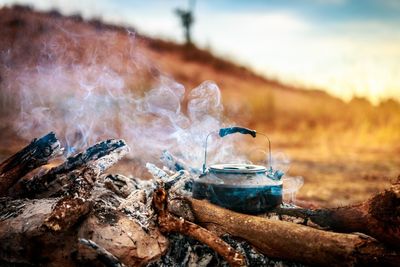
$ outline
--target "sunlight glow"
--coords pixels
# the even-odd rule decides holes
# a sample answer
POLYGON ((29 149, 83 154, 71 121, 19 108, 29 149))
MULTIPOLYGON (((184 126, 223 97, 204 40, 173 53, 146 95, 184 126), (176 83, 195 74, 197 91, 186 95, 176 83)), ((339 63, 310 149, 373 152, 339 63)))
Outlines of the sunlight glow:
MULTIPOLYGON (((322 89, 347 101, 354 96, 366 97, 376 104, 382 99, 391 98, 400 99, 400 23, 367 18, 363 19, 339 20, 329 23, 323 18, 310 18, 289 5, 279 10, 229 10, 214 6, 212 1, 200 1, 196 8, 196 21, 193 32, 195 43, 202 47, 208 48, 220 55, 251 67, 260 73, 287 83, 292 83, 310 88, 322 89)), ((0 4, 21 3, 30 3, 40 9, 47 10, 56 7, 65 14, 73 14, 79 12, 86 18, 99 17, 108 22, 135 26, 141 32, 147 35, 170 39, 180 42, 182 38, 179 22, 173 13, 173 9, 186 3, 185 1, 157 1, 147 5, 140 1, 109 1, 105 0, 95 1, 68 1, 24 0, 14 1, 0 0, 0 4)), ((349 0, 302 0, 313 5, 327 5, 333 8, 350 4, 349 0)), ((379 2, 384 7, 399 8, 393 0, 379 2)))

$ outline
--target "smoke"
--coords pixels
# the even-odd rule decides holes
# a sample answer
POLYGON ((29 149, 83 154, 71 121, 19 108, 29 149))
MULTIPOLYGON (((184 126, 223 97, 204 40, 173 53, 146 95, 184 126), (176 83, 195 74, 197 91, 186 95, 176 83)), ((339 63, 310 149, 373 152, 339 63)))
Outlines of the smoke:
MULTIPOLYGON (((297 193, 302 187, 304 183, 304 178, 301 176, 295 176, 285 175, 282 179, 283 187, 283 192, 282 190, 283 198, 284 203, 291 203, 296 204, 296 197, 297 193)), ((278 151, 272 154, 272 165, 273 169, 282 171, 286 174, 289 172, 290 166, 291 161, 288 155, 282 151, 278 151)))
POLYGON ((282 151, 278 151, 273 153, 272 152, 271 165, 273 168, 273 169, 280 170, 285 173, 287 173, 289 170, 291 161, 288 155, 282 151))
POLYGON ((299 176, 293 176, 295 177, 290 176, 286 176, 282 179, 283 185, 283 201, 286 203, 296 203, 296 195, 297 193, 303 185, 304 181, 303 177, 299 176))
MULTIPOLYGON (((225 126, 220 91, 217 85, 211 81, 206 81, 187 93, 185 87, 166 75, 162 75, 148 58, 132 32, 101 30, 95 32, 90 27, 78 26, 71 21, 62 25, 48 26, 45 31, 37 33, 37 29, 28 29, 26 35, 20 34, 14 46, 1 53, 1 91, 3 110, 14 110, 9 115, 8 122, 18 135, 28 140, 42 135, 50 131, 55 131, 66 147, 66 155, 75 153, 94 143, 106 138, 124 138, 132 148, 130 157, 139 159, 143 162, 157 162, 163 150, 168 150, 185 161, 191 166, 200 168, 203 160, 204 141, 208 133, 225 126), (25 51, 28 43, 29 53, 25 51)), ((211 161, 233 161, 238 159, 234 152, 234 146, 230 139, 222 141, 211 138, 209 147, 211 161)))

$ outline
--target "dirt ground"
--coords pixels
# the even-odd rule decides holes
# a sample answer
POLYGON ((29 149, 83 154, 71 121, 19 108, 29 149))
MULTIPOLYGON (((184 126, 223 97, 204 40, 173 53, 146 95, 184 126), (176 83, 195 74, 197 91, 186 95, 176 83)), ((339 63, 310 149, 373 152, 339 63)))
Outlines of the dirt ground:
POLYGON ((364 200, 375 193, 384 190, 400 173, 400 158, 394 154, 374 152, 355 153, 342 155, 332 155, 328 157, 316 157, 304 149, 296 149, 298 150, 288 151, 289 155, 293 155, 291 166, 288 175, 301 175, 304 179, 304 185, 300 190, 298 194, 299 199, 314 202, 321 206, 333 207, 346 205, 356 203, 364 200))

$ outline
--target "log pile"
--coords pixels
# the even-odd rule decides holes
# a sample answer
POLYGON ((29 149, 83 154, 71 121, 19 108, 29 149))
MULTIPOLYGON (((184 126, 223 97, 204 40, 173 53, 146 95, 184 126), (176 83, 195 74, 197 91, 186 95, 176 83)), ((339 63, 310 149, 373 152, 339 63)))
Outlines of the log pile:
POLYGON ((105 174, 106 170, 128 153, 129 149, 124 140, 108 140, 99 143, 76 155, 70 157, 60 165, 31 175, 33 170, 50 162, 62 153, 62 148, 55 135, 51 133, 34 141, 19 152, 0 164, 0 263, 28 265, 63 266, 87 265, 92 266, 188 266, 274 266, 277 262, 292 266, 315 265, 340 266, 400 266, 400 178, 387 190, 358 205, 329 209, 310 210, 284 204, 268 213, 256 216, 237 213, 190 197, 190 186, 197 172, 166 152, 161 157, 167 168, 160 169, 150 163, 146 166, 155 179, 147 181, 121 175, 105 174))

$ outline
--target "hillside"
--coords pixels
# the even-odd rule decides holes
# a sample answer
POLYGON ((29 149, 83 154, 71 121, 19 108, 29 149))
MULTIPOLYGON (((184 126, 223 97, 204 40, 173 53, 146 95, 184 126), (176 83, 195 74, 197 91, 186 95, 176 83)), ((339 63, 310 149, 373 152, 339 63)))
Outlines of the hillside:
MULTIPOLYGON (((350 103, 346 103, 321 91, 301 89, 259 76, 249 69, 218 57, 207 51, 135 34, 133 29, 104 24, 99 20, 83 21, 79 16, 65 17, 56 12, 42 13, 21 7, 0 9, 0 49, 1 55, 0 78, 1 113, 2 129, 0 147, 0 156, 5 157, 21 146, 23 140, 31 139, 47 128, 65 132, 79 127, 80 123, 86 127, 90 121, 81 121, 81 117, 69 117, 35 107, 38 102, 42 107, 49 103, 63 106, 63 96, 71 96, 76 88, 85 89, 85 95, 77 94, 85 100, 97 89, 111 97, 107 104, 113 107, 114 116, 96 110, 100 102, 93 101, 90 120, 103 116, 104 124, 94 126, 87 136, 81 132, 71 134, 76 142, 91 143, 97 139, 129 132, 133 140, 140 140, 135 129, 126 129, 123 122, 131 120, 138 128, 146 118, 133 119, 121 114, 127 106, 113 106, 121 98, 142 99, 154 86, 168 86, 172 88, 182 89, 175 81, 186 86, 185 96, 190 95, 190 90, 206 80, 214 80, 221 90, 225 118, 229 121, 269 133, 274 151, 283 150, 292 160, 290 174, 304 176, 306 186, 300 193, 300 198, 326 205, 332 205, 352 203, 385 187, 393 177, 399 173, 400 135, 400 104, 390 99, 375 107, 363 99, 353 99, 350 103), (62 123, 58 120, 48 121, 49 117, 61 118, 68 123, 62 123), (114 128, 109 133, 103 129, 114 128)), ((179 116, 186 114, 186 98, 179 97, 183 104, 176 104, 179 116)), ((80 110, 82 103, 71 102, 66 107, 80 110)), ((158 103, 163 106, 169 104, 167 98, 158 103)), ((150 139, 152 135, 146 132, 140 132, 150 139)), ((71 142, 66 134, 65 142, 71 142)), ((140 108, 133 110, 140 113, 140 108)))

